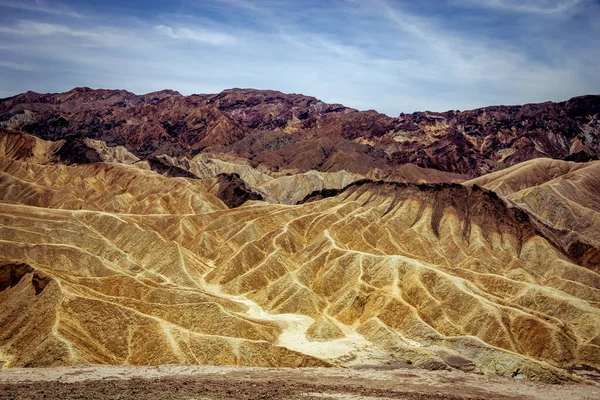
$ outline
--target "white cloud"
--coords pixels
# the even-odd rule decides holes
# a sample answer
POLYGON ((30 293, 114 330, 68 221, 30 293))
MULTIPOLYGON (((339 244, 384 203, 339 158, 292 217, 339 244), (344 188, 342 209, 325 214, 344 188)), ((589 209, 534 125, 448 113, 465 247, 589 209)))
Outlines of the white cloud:
POLYGON ((563 15, 577 9, 581 6, 585 4, 586 0, 498 0, 458 0, 455 2, 474 6, 520 13, 526 13, 544 15, 563 15))
MULTIPOLYGON (((0 33, 4 33, 17 36, 44 37, 60 36, 73 38, 79 40, 78 44, 83 46, 90 47, 104 46, 107 47, 130 47, 135 46, 141 48, 148 48, 148 43, 145 37, 132 29, 117 29, 109 27, 78 28, 69 26, 64 24, 57 24, 26 20, 24 21, 19 21, 12 26, 0 26, 0 33)), ((58 43, 63 45, 66 43, 58 43)))
POLYGON ((42 13, 56 15, 67 16, 77 18, 82 18, 82 14, 79 13, 64 5, 55 3, 50 4, 45 1, 39 0, 30 1, 22 0, 15 1, 13 0, 0 0, 0 7, 10 8, 42 13))
POLYGON ((32 66, 24 64, 16 63, 12 62, 0 61, 0 69, 3 68, 16 70, 23 71, 33 71, 34 69, 32 66))
MULTIPOLYGON (((217 2, 224 6, 236 8, 255 13, 260 13, 264 12, 264 9, 258 6, 251 1, 247 0, 217 0, 217 2)), ((263 3, 268 3, 264 0, 263 0, 263 3)))
POLYGON ((174 27, 176 28, 164 25, 159 25, 155 28, 163 34, 173 39, 184 40, 188 40, 216 46, 235 44, 237 41, 236 37, 223 33, 200 28, 174 27))
POLYGON ((78 32, 72 29, 67 26, 47 23, 43 23, 32 21, 22 21, 12 26, 4 26, 0 27, 0 32, 18 35, 25 35, 30 36, 43 35, 41 36, 60 34, 72 36, 88 36, 88 32, 78 32))

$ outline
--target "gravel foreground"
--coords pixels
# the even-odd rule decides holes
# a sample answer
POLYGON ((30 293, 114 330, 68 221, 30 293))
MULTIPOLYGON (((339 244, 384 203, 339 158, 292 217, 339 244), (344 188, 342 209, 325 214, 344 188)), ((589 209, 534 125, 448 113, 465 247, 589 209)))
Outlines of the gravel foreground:
POLYGON ((183 399, 187 400, 256 399, 351 399, 355 400, 420 399, 472 399, 541 399, 545 400, 600 399, 600 387, 588 385, 550 385, 497 377, 482 376, 460 372, 432 371, 405 368, 388 370, 375 368, 343 369, 256 368, 166 365, 155 367, 114 366, 82 366, 36 369, 11 369, 0 372, 0 399, 183 399))

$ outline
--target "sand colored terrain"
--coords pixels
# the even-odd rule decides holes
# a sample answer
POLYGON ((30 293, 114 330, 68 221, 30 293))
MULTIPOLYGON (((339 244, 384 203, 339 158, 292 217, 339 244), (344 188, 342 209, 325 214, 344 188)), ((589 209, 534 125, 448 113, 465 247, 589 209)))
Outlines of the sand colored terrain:
POLYGON ((600 160, 586 163, 577 163, 546 159, 537 159, 466 182, 466 186, 476 184, 495 191, 501 194, 528 213, 538 228, 542 232, 579 263, 596 271, 600 271, 600 201, 598 195, 600 191, 600 160))
MULTIPOLYGON (((466 175, 455 174, 419 167, 412 164, 406 164, 391 172, 384 172, 379 169, 374 169, 365 175, 339 170, 335 172, 322 172, 314 170, 303 172, 298 169, 289 169, 276 172, 268 170, 259 166, 253 167, 244 159, 233 157, 228 161, 210 157, 202 153, 190 160, 185 157, 179 158, 163 155, 153 157, 148 167, 146 161, 136 164, 140 167, 153 170, 169 177, 184 177, 206 179, 216 178, 223 175, 232 175, 244 181, 246 189, 255 193, 266 202, 292 205, 300 202, 307 196, 314 192, 324 190, 340 190, 359 180, 368 179, 392 182, 423 183, 455 183, 462 182, 467 179, 466 175)), ((104 157, 98 161, 113 162, 121 162, 115 157, 104 157)), ((86 143, 98 146, 103 142, 85 139, 86 143)), ((139 161, 133 154, 129 153, 128 157, 120 156, 121 160, 134 158, 139 161)))
MULTIPOLYGON (((295 204, 299 202, 312 192, 325 189, 341 189, 356 181, 366 178, 365 176, 349 173, 345 171, 327 172, 310 171, 303 173, 285 173, 262 172, 244 162, 229 162, 207 157, 203 153, 191 160, 166 156, 156 157, 164 167, 157 171, 167 176, 184 176, 205 179, 215 178, 221 175, 234 175, 244 181, 248 188, 260 195, 263 200, 273 203, 288 204, 295 204)), ((157 170, 155 165, 153 170, 157 170)))
MULTIPOLYGON (((594 265, 584 265, 556 241, 566 236, 548 236, 530 203, 510 196, 539 186, 563 187, 549 178, 535 186, 525 185, 504 198, 478 185, 377 182, 366 180, 336 183, 346 189, 320 191, 296 206, 251 200, 231 209, 214 193, 215 180, 165 176, 132 164, 113 162, 67 165, 51 161, 52 145, 14 135, 0 140, 0 319, 0 359, 8 368, 81 364, 117 364, 154 365, 171 363, 260 366, 345 366, 407 364, 432 369, 453 369, 549 382, 588 382, 593 371, 600 369, 600 275, 594 265)), ((582 182, 581 193, 598 194, 593 172, 562 183, 582 182)), ((559 176, 570 176, 597 165, 590 163, 559 176)), ((590 206, 592 197, 577 197, 578 204, 590 206)))

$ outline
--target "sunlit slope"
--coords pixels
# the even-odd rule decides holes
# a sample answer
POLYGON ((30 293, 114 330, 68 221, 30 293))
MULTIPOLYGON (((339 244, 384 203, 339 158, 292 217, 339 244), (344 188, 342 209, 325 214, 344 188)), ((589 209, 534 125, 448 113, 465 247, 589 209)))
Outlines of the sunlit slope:
POLYGON ((3 208, 1 257, 4 272, 18 261, 31 269, 15 285, 0 292, 3 358, 12 366, 52 365, 78 363, 144 364, 183 363, 298 366, 325 365, 321 362, 273 345, 282 330, 277 324, 248 318, 243 304, 216 296, 204 290, 202 278, 209 268, 197 257, 175 243, 163 240, 159 234, 141 229, 114 216, 92 212, 43 211, 10 205, 3 208), (40 292, 33 281, 41 275, 47 283, 40 292))
POLYGON ((600 271, 600 160, 586 163, 577 163, 546 159, 537 159, 466 182, 466 185, 476 184, 497 191, 526 211, 535 221, 540 230, 568 253, 579 263, 596 271, 600 271))
POLYGON ((508 196, 519 191, 538 186, 559 178, 565 179, 580 170, 596 164, 597 162, 580 163, 557 160, 546 158, 536 158, 499 171, 484 175, 474 179, 464 182, 468 186, 475 184, 489 189, 501 195, 508 196))
POLYGON ((329 191, 302 205, 280 205, 254 201, 231 210, 210 193, 210 180, 170 178, 129 165, 102 163, 79 165, 41 164, 6 158, 0 161, 2 202, 0 206, 0 350, 8 367, 81 363, 145 364, 182 363, 290 366, 344 365, 378 363, 383 359, 404 360, 429 368, 457 368, 549 381, 574 379, 565 369, 585 365, 600 369, 600 275, 592 269, 574 264, 573 259, 543 236, 524 211, 510 207, 492 191, 455 184, 405 184, 358 182, 337 194, 329 191))
MULTIPOLYGON (((335 197, 293 208, 257 205, 227 212, 187 218, 185 226, 206 227, 199 230, 203 241, 183 242, 191 251, 213 261, 216 267, 205 279, 234 294, 244 294, 273 312, 303 312, 324 324, 341 323, 341 332, 349 327, 378 343, 395 348, 407 346, 416 351, 426 353, 430 350, 417 345, 440 345, 466 355, 482 370, 511 370, 516 373, 524 373, 523 359, 512 352, 564 366, 579 362, 598 365, 600 316, 597 306, 600 299, 600 276, 571 262, 531 227, 522 213, 508 209, 492 194, 457 186, 406 186, 368 184, 354 187, 335 197), (225 243, 217 248, 212 243, 225 243)), ((427 363, 418 355, 417 361, 427 363)))
POLYGON ((182 215, 208 212, 226 207, 204 189, 202 182, 170 178, 132 167, 103 163, 81 166, 41 165, 12 160, 2 160, 2 202, 0 209, 0 309, 2 358, 8 366, 40 366, 77 363, 148 364, 181 363, 298 366, 330 365, 325 362, 274 345, 283 328, 275 322, 253 319, 248 316, 248 307, 241 302, 229 300, 206 291, 202 277, 211 269, 204 261, 174 241, 163 239, 161 232, 142 228, 131 217, 138 214, 150 219, 155 215, 178 217, 182 215))

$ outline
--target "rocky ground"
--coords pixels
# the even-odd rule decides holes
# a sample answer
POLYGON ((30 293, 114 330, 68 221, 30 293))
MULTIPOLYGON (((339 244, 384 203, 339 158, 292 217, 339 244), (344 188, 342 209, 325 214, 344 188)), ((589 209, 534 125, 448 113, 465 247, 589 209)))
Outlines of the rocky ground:
POLYGON ((110 366, 82 366, 36 369, 13 369, 0 372, 0 399, 215 399, 352 399, 356 400, 419 399, 540 399, 548 400, 600 399, 600 387, 588 385, 548 385, 498 377, 447 371, 427 371, 415 368, 388 369, 371 367, 348 369, 255 368, 165 365, 156 367, 110 366))

